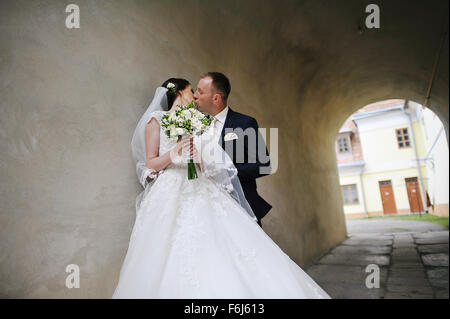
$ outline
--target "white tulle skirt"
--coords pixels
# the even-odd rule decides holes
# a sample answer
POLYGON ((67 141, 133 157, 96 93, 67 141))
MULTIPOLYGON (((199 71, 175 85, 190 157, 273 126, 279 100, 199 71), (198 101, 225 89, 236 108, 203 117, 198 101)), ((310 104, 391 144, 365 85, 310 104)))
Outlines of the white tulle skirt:
POLYGON ((262 298, 330 298, 325 291, 281 250, 261 228, 228 194, 199 172, 199 178, 188 181, 186 168, 169 168, 159 176, 144 199, 138 211, 126 256, 121 268, 119 281, 112 298, 262 298))

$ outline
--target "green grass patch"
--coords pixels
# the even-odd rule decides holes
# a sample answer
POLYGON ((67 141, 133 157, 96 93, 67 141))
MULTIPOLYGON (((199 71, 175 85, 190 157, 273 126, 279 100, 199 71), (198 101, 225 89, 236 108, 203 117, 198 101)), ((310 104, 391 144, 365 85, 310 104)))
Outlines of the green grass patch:
POLYGON ((437 223, 443 226, 448 230, 449 230, 449 218, 447 217, 440 217, 429 214, 413 214, 409 215, 404 215, 386 216, 382 216, 368 217, 369 219, 390 218, 392 219, 403 220, 420 221, 437 223))

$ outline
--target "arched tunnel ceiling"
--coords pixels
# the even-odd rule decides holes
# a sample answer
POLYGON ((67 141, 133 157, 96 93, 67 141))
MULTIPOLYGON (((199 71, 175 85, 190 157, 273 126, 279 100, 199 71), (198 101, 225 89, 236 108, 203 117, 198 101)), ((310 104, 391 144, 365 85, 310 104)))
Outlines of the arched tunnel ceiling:
MULTIPOLYGON (((210 8, 212 12, 200 11, 214 18, 215 24, 225 26, 216 33, 209 34, 207 39, 211 42, 211 50, 217 53, 224 65, 238 61, 244 64, 242 72, 254 76, 253 81, 267 92, 269 98, 275 96, 279 99, 269 106, 295 105, 308 111, 315 125, 325 120, 324 126, 336 129, 348 115, 360 107, 373 102, 389 98, 405 98, 423 102, 431 79, 434 61, 443 34, 448 28, 448 1, 413 1, 406 3, 391 1, 380 1, 381 29, 368 29, 364 26, 366 1, 285 1, 276 6, 269 2, 244 5, 219 5, 210 8), (321 103, 320 112, 310 112, 312 107, 316 110, 321 103), (324 116, 323 112, 332 113, 332 117, 324 116), (358 30, 358 26, 362 27, 362 34, 358 30)), ((448 124, 448 32, 434 81, 429 106, 448 124)), ((212 30, 207 27, 208 19, 199 19, 206 23, 197 30, 212 30)), ((199 33, 193 43, 204 40, 199 33)), ((272 100, 265 96, 264 101, 272 100)), ((202 9, 197 6, 197 13, 202 9)))

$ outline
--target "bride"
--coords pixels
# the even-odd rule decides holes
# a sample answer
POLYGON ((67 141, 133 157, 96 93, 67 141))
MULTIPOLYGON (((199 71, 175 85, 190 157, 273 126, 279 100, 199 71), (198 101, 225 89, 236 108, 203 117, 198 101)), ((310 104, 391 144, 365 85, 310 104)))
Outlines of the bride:
POLYGON ((227 299, 272 298, 330 298, 326 292, 277 246, 256 222, 256 218, 244 197, 234 165, 217 143, 208 143, 209 131, 194 139, 192 148, 189 137, 176 142, 171 141, 161 129, 160 122, 163 115, 174 110, 176 105, 185 105, 193 100, 193 90, 188 81, 181 79, 170 79, 157 88, 152 102, 137 125, 132 142, 132 149, 138 177, 144 189, 136 199, 136 218, 130 239, 128 250, 120 271, 119 281, 112 298, 223 298, 227 299), (187 164, 183 159, 187 152, 192 154, 196 160, 198 178, 191 180, 187 179, 187 164), (214 160, 208 159, 199 148, 209 144, 225 160, 217 165, 214 160))

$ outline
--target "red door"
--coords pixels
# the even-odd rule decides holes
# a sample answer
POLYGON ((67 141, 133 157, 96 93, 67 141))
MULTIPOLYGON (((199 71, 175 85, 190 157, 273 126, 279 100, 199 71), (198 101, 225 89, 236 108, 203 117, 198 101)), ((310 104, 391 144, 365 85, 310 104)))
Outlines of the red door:
POLYGON ((391 179, 387 181, 379 181, 379 184, 384 214, 388 215, 391 214, 396 214, 397 212, 394 195, 393 192, 391 179))
POLYGON ((411 213, 412 212, 423 212, 423 206, 421 197, 420 192, 420 188, 419 186, 417 177, 412 177, 414 178, 405 178, 405 180, 408 196, 410 208, 411 213))

